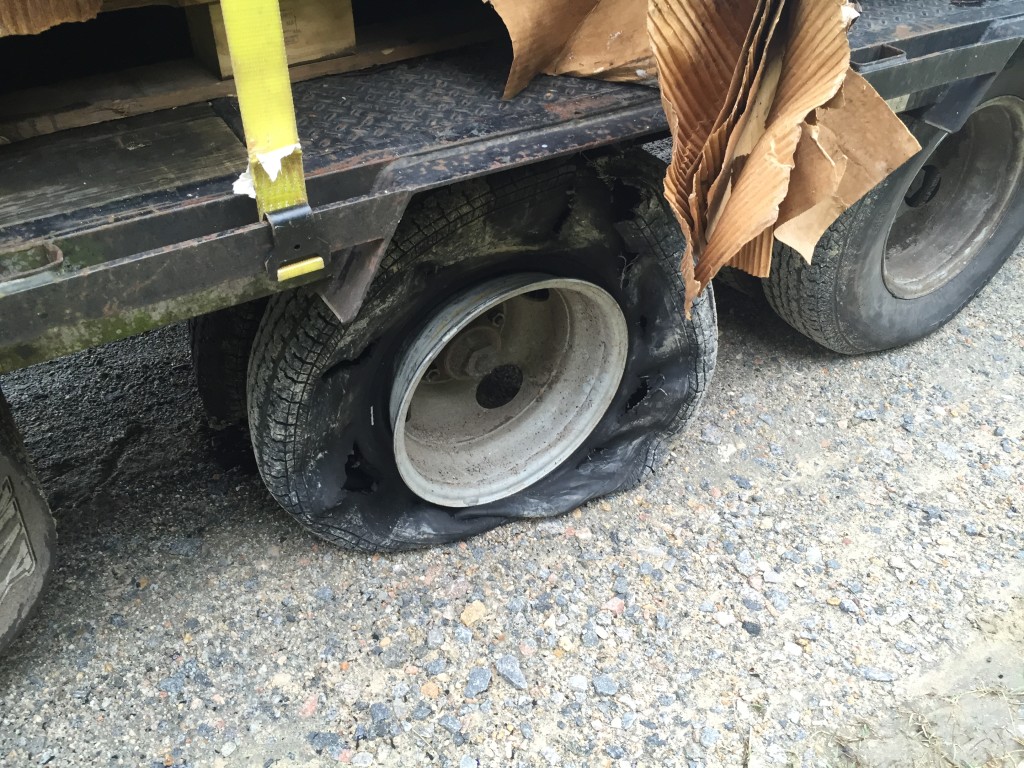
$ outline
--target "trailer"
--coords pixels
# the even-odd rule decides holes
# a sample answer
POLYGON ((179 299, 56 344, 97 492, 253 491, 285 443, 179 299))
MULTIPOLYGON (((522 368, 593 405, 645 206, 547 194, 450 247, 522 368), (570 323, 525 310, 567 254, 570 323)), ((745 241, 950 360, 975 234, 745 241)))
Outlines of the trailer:
MULTIPOLYGON (((486 43, 367 70, 311 78, 292 87, 309 203, 259 221, 252 200, 231 191, 245 152, 240 104, 232 97, 37 136, 0 147, 0 372, 5 373, 172 323, 190 321, 198 386, 214 426, 250 442, 269 492, 310 531, 338 544, 368 551, 389 551, 459 540, 512 520, 564 514, 591 499, 633 487, 655 470, 662 448, 694 415, 712 379, 717 341, 713 291, 705 290, 687 315, 678 261, 686 246, 661 190, 666 165, 648 147, 668 135, 660 95, 651 87, 562 77, 541 77, 513 100, 501 99, 509 59, 505 46, 486 43)), ((1024 236, 1024 1, 864 0, 862 16, 851 32, 852 65, 902 117, 924 149, 850 209, 825 233, 811 263, 777 245, 772 273, 765 280, 730 276, 741 289, 763 295, 786 322, 827 348, 852 355, 911 343, 946 323, 988 282, 1024 236)), ((0 397, 0 648, 9 642, 40 598, 54 557, 55 526, 8 409, 0 397)))

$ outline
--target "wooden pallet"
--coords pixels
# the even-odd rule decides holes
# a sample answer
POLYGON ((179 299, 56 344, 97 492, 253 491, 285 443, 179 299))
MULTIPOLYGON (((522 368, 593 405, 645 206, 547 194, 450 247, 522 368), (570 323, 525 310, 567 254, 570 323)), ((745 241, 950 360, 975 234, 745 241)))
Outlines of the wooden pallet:
MULTIPOLYGON (((222 79, 197 60, 188 59, 129 69, 6 94, 0 101, 0 145, 57 132, 233 95, 234 81, 222 79)), ((354 71, 457 48, 494 38, 499 31, 494 27, 432 17, 406 20, 399 26, 371 26, 359 29, 360 41, 346 53, 336 57, 291 67, 292 81, 299 81, 354 71)))
POLYGON ((246 152, 244 146, 225 123, 208 105, 194 105, 165 116, 151 116, 93 127, 85 131, 51 138, 19 147, 0 148, 0 228, 108 204, 113 202, 237 174, 245 166, 246 152))
MULTIPOLYGON (((280 0, 281 13, 289 65, 296 65, 339 56, 354 47, 356 39, 351 0, 280 0)), ((232 77, 233 73, 224 20, 219 2, 192 5, 186 9, 194 48, 197 58, 222 78, 232 77)))

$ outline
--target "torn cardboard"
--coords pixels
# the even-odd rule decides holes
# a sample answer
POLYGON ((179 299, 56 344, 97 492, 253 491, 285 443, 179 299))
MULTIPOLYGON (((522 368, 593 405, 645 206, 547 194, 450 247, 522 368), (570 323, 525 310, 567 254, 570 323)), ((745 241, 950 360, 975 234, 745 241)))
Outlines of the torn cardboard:
POLYGON ((642 81, 654 78, 655 62, 646 30, 646 0, 488 0, 505 23, 513 45, 514 60, 503 96, 510 98, 523 89, 538 74, 562 74, 622 81, 642 81))
POLYGON ((787 18, 783 45, 769 45, 768 57, 781 57, 780 77, 771 99, 771 107, 764 130, 741 166, 721 169, 730 179, 730 195, 720 211, 708 211, 716 224, 708 233, 706 243, 693 243, 699 258, 694 275, 703 289, 720 269, 732 261, 746 246, 755 249, 744 256, 750 261, 744 265, 757 273, 766 271, 770 264, 771 238, 762 236, 778 219, 780 207, 787 195, 796 152, 802 133, 802 125, 810 113, 832 99, 841 87, 849 67, 850 50, 846 35, 847 22, 842 11, 844 0, 791 0, 784 12, 787 18))
POLYGON ((723 266, 731 265, 763 278, 768 275, 776 236, 809 259, 819 238, 841 213, 920 149, 908 130, 864 80, 851 71, 847 30, 856 13, 847 0, 773 0, 721 3, 710 0, 651 0, 648 21, 674 146, 672 162, 666 178, 666 195, 687 238, 688 250, 681 266, 687 284, 687 307, 723 266))
POLYGON ((776 238, 810 259, 817 241, 837 217, 920 149, 914 138, 868 84, 851 70, 847 32, 858 11, 845 0, 585 0, 489 0, 509 29, 515 58, 504 95, 513 96, 540 72, 639 81, 657 73, 673 142, 672 160, 665 179, 665 193, 689 246, 681 266, 687 290, 687 307, 723 266, 730 265, 760 277, 767 277, 776 238))
POLYGON ((0 0, 0 37, 16 35, 30 35, 37 34, 62 23, 86 21, 97 17, 102 5, 102 0, 0 0))
POLYGON ((830 177, 824 185, 820 180, 828 174, 811 162, 802 162, 799 149, 788 197, 782 208, 779 225, 775 228, 775 238, 794 249, 810 263, 817 242, 834 221, 894 170, 920 150, 920 145, 863 76, 851 71, 847 76, 840 94, 816 112, 817 135, 813 152, 827 156, 841 172, 833 190, 830 177))
POLYGON ((545 70, 548 74, 593 77, 615 81, 653 81, 656 77, 656 66, 646 26, 646 0, 600 0, 572 33, 556 58, 545 70))

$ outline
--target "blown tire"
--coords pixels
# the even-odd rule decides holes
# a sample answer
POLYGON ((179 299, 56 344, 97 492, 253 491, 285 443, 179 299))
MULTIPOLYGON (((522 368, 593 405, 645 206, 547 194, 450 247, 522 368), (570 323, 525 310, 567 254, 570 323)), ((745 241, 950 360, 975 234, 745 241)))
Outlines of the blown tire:
POLYGON ((56 537, 54 521, 35 475, 32 471, 6 401, 0 392, 0 654, 4 651, 32 616, 46 587, 52 567, 56 537))
POLYGON ((514 519, 546 517, 564 513, 593 498, 634 486, 655 469, 663 445, 695 414, 707 388, 717 355, 714 300, 710 290, 695 303, 690 321, 684 319, 683 289, 678 267, 684 244, 660 191, 665 165, 640 150, 590 161, 563 162, 466 183, 418 198, 406 213, 357 320, 342 326, 314 292, 302 290, 272 298, 253 349, 248 382, 249 421, 258 465, 271 494, 310 531, 346 547, 372 551, 406 549, 462 539, 514 519))

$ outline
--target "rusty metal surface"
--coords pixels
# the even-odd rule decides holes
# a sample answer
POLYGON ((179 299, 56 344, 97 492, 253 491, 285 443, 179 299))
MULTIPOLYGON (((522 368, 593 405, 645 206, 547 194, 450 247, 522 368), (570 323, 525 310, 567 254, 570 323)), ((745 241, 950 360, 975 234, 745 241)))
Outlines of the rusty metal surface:
MULTIPOLYGON (((1024 0, 983 0, 956 2, 945 0, 865 0, 862 16, 852 29, 853 65, 885 99, 893 99, 945 88, 952 83, 984 78, 1002 70, 1024 37, 1024 0)), ((932 100, 945 98, 940 94, 932 93, 932 100)))
MULTIPOLYGON (((308 175, 321 177, 318 188, 310 190, 314 203, 362 194, 382 167, 397 159, 442 150, 460 144, 547 128, 574 118, 657 101, 651 89, 569 78, 542 78, 512 102, 500 100, 508 62, 477 50, 422 59, 350 75, 332 76, 295 85, 295 98, 308 175), (323 178, 341 171, 346 172, 346 183, 323 178)), ((51 239, 152 214, 232 200, 232 214, 222 228, 255 218, 255 205, 232 196, 231 184, 234 174, 64 213, 38 216, 35 220, 0 228, 0 253, 37 238, 51 239)), ((213 105, 240 137, 242 131, 236 101, 224 98, 213 105)), ((31 146, 41 148, 79 134, 85 142, 94 132, 111 130, 101 126, 33 140, 31 146)), ((18 144, 0 150, 17 153, 18 144)), ((111 166, 120 163, 117 155, 110 156, 111 166)))
MULTIPOLYGON (((505 57, 485 57, 477 50, 399 64, 353 76, 330 77, 296 84, 294 88, 295 105, 307 172, 314 175, 327 169, 364 163, 369 158, 405 158, 417 153, 504 135, 512 135, 595 113, 654 101, 659 97, 649 88, 573 78, 540 78, 513 100, 500 98, 509 67, 505 57)), ((242 131, 235 100, 226 100, 218 106, 236 132, 242 131)))

